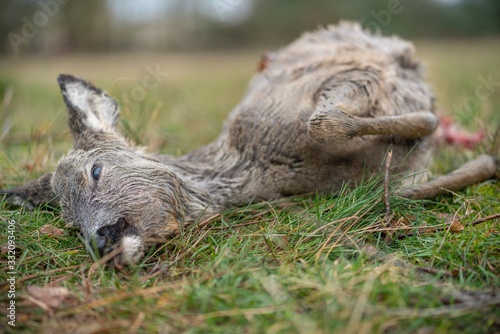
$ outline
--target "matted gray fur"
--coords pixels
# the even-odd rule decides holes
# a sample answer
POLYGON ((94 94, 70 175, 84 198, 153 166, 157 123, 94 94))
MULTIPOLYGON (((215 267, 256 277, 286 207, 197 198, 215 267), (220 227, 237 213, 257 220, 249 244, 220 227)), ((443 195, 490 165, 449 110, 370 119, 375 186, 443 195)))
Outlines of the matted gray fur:
MULTIPOLYGON (((27 201, 33 206, 42 204, 57 196, 66 222, 80 229, 88 243, 94 243, 102 255, 119 246, 123 251, 112 261, 117 268, 136 263, 156 240, 178 233, 181 225, 211 216, 229 207, 242 205, 257 200, 271 200, 283 196, 319 192, 336 192, 346 181, 353 185, 369 172, 377 171, 390 147, 393 151, 393 165, 400 166, 400 171, 421 172, 430 154, 430 137, 439 122, 434 114, 434 96, 429 85, 424 82, 422 66, 414 57, 414 48, 412 44, 395 37, 374 36, 364 31, 358 24, 346 22, 306 34, 279 52, 269 54, 252 80, 244 97, 230 114, 219 137, 210 144, 180 158, 150 153, 132 144, 115 129, 119 110, 115 101, 90 83, 69 75, 61 75, 58 79, 69 113, 69 126, 75 142, 74 149, 61 159, 56 170, 22 187, 8 191, 12 203, 27 201)), ((456 188, 491 177, 496 171, 495 158, 485 156, 463 169, 444 183, 442 178, 401 194, 410 197, 433 197, 444 187, 456 188)))

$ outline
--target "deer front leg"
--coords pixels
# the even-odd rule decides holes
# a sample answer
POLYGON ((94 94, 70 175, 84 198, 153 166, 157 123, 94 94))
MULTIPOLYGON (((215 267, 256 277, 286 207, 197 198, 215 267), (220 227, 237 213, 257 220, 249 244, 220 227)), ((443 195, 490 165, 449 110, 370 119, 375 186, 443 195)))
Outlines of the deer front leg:
POLYGON ((17 188, 6 190, 0 190, 0 200, 2 195, 6 195, 6 203, 13 206, 18 207, 24 206, 28 210, 32 211, 37 207, 46 204, 56 207, 58 206, 58 202, 51 185, 51 181, 53 173, 47 173, 37 179, 31 181, 17 188))
POLYGON ((381 116, 373 118, 367 118, 352 116, 336 108, 328 111, 316 111, 310 118, 308 124, 308 132, 312 139, 322 144, 340 144, 349 141, 355 137, 367 135, 396 135, 411 139, 415 139, 431 135, 435 130, 438 124, 438 119, 432 112, 426 111, 415 112, 397 116, 381 116))
POLYGON ((440 194, 461 189, 463 188, 495 177, 496 174, 499 167, 499 162, 497 158, 487 155, 482 155, 477 158, 468 162, 458 169, 448 174, 438 177, 431 181, 419 184, 414 187, 400 191, 399 195, 403 197, 414 199, 428 199, 433 198, 440 194))

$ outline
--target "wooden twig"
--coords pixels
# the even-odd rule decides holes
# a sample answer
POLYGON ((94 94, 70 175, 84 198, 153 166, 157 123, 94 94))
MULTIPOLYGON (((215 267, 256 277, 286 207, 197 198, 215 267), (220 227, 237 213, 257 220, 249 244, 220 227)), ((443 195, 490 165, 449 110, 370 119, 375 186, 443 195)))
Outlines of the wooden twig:
POLYGON ((500 218, 500 213, 498 213, 478 219, 467 224, 467 228, 469 226, 474 226, 478 224, 483 223, 483 222, 495 219, 500 218))
MULTIPOLYGON (((431 226, 417 227, 418 231, 414 232, 410 232, 396 236, 400 239, 411 236, 416 235, 414 234, 421 232, 419 231, 420 229, 427 230, 431 230, 434 232, 442 231, 447 229, 447 228, 453 224, 453 219, 452 221, 444 226, 431 226)), ((491 220, 500 218, 500 213, 497 213, 492 215, 478 219, 467 224, 466 227, 478 225, 478 224, 491 220)))
POLYGON ((393 150, 391 149, 388 153, 386 160, 386 164, 384 182, 384 196, 386 212, 386 220, 388 223, 391 215, 391 211, 389 197, 389 190, 390 176, 389 171, 390 173, 390 167, 392 158, 393 150))

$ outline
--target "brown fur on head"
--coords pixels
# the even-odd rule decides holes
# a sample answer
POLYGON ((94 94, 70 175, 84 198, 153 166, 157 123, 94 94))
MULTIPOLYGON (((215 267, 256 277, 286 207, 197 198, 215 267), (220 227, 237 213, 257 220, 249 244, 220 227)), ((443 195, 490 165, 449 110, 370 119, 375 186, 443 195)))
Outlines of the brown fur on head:
POLYGON ((115 128, 118 109, 114 100, 85 81, 66 75, 60 75, 59 82, 69 113, 69 127, 75 140, 75 149, 62 158, 52 179, 52 186, 62 208, 65 221, 69 224, 80 228, 88 244, 103 254, 116 247, 122 246, 124 250, 121 254, 121 264, 131 264, 137 262, 143 254, 151 239, 163 237, 178 231, 178 224, 183 220, 186 196, 181 186, 181 180, 165 166, 127 143, 115 128))

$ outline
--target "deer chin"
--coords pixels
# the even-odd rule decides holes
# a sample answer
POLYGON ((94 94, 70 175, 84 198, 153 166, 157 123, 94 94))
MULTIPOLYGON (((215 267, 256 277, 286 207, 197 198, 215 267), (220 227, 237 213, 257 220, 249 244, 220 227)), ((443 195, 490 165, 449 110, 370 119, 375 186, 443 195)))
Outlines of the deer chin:
POLYGON ((143 244, 141 238, 137 236, 124 236, 122 240, 122 246, 123 250, 121 254, 122 256, 122 262, 127 265, 133 265, 137 263, 141 259, 143 251, 143 244))
POLYGON ((133 266, 137 264, 141 259, 143 255, 144 251, 144 246, 142 240, 139 236, 134 235, 124 236, 121 240, 118 247, 120 252, 107 263, 119 271, 123 271, 126 266, 133 266))
POLYGON ((110 254, 114 250, 119 252, 112 258, 108 261, 108 265, 119 271, 123 271, 128 266, 133 266, 140 262, 147 250, 155 244, 159 242, 166 242, 166 237, 180 233, 179 222, 174 219, 169 219, 166 225, 161 227, 160 231, 162 236, 144 239, 140 236, 136 234, 131 234, 125 235, 111 247, 110 254))

